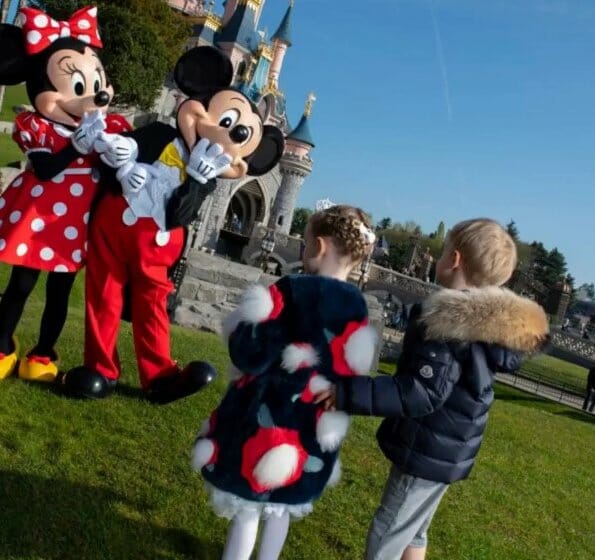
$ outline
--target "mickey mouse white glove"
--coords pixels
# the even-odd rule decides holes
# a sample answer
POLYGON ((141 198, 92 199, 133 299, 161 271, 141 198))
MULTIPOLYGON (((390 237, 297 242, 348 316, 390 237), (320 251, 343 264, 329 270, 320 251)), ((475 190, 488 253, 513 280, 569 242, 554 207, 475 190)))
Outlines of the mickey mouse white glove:
POLYGON ((192 150, 186 170, 188 174, 201 184, 204 184, 228 170, 232 161, 231 157, 223 152, 223 147, 219 144, 211 144, 208 139, 202 138, 195 146, 192 150))
POLYGON ((85 113, 78 128, 74 132, 71 138, 72 144, 79 153, 86 155, 93 151, 95 142, 101 133, 106 129, 105 118, 104 114, 97 110, 90 113, 85 113))
POLYGON ((155 176, 152 166, 145 164, 133 162, 128 162, 119 168, 116 174, 116 178, 120 181, 124 195, 128 195, 139 191, 144 188, 150 179, 155 176))
POLYGON ((138 154, 138 145, 134 139, 116 134, 110 134, 101 132, 94 144, 95 151, 100 154, 100 158, 104 163, 113 168, 120 168, 126 164, 134 161, 138 154))

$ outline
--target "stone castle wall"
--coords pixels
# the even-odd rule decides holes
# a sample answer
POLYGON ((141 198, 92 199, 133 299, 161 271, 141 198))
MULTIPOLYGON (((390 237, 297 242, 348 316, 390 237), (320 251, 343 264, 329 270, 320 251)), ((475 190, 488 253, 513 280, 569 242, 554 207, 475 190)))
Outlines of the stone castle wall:
MULTIPOLYGON (((258 268, 237 263, 196 249, 191 249, 187 258, 187 272, 179 293, 179 304, 175 312, 174 322, 181 325, 220 334, 223 318, 236 307, 242 293, 248 286, 257 283, 267 286, 277 281, 278 277, 266 274, 258 268)), ((370 323, 377 330, 381 342, 384 326, 383 309, 377 298, 364 295, 368 306, 370 323)), ((380 352, 379 344, 376 364, 380 352)))

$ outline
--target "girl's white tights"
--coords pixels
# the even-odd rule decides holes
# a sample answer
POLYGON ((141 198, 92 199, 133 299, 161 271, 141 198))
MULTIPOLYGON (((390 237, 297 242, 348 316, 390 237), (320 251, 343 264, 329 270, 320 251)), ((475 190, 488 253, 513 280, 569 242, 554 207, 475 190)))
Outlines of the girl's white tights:
MULTIPOLYGON (((247 512, 236 515, 233 520, 230 527, 223 555, 221 560, 249 560, 255 545, 256 541, 260 517, 258 513, 247 512)), ((287 536, 290 518, 289 513, 286 512, 280 516, 273 514, 264 522, 264 528, 262 533, 258 556, 258 560, 278 560, 287 536)))

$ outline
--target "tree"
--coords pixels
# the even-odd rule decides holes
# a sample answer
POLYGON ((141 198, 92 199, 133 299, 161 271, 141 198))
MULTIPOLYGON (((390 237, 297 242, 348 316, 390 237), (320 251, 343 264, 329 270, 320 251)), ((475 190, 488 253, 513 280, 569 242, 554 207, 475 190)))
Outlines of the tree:
POLYGON ((533 253, 533 270, 535 278, 548 287, 553 286, 566 276, 567 270, 566 260, 563 254, 556 248, 548 252, 540 241, 532 243, 533 253))
POLYGON ((437 230, 436 230, 434 238, 444 243, 446 230, 445 229, 445 225, 443 221, 441 221, 438 226, 437 230))
POLYGON ((519 242, 519 233, 518 229, 514 220, 511 220, 506 226, 506 230, 515 242, 519 242))
POLYGON ((587 284, 589 283, 583 283, 578 289, 578 291, 582 292, 587 298, 592 300, 595 299, 595 284, 593 283, 587 284))
POLYGON ((292 235, 299 235, 303 237, 307 223, 313 212, 309 208, 305 208, 296 208, 294 212, 290 233, 292 235))
POLYGON ((390 217, 385 217, 379 221, 376 227, 377 230, 381 231, 385 230, 390 229, 392 225, 392 221, 390 217))
MULTIPOLYGON (((143 110, 151 109, 169 71, 173 69, 175 62, 182 52, 185 41, 190 36, 191 28, 182 17, 169 8, 167 3, 157 0, 99 0, 95 3, 99 9, 99 20, 104 47, 102 57, 115 90, 115 104, 127 106, 137 106, 143 110)), ((67 19, 74 11, 88 4, 88 0, 46 0, 41 3, 48 13, 58 19, 67 19)))

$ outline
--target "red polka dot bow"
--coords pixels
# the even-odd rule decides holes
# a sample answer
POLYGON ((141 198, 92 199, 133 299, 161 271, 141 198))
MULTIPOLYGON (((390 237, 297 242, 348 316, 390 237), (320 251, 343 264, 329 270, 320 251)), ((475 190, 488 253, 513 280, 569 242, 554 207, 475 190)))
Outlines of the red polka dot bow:
POLYGON ((97 20, 97 8, 88 6, 79 10, 67 21, 57 21, 42 11, 32 8, 21 8, 19 18, 25 38, 25 49, 29 55, 34 55, 46 49, 55 41, 60 38, 69 37, 99 48, 103 47, 99 34, 97 20))

